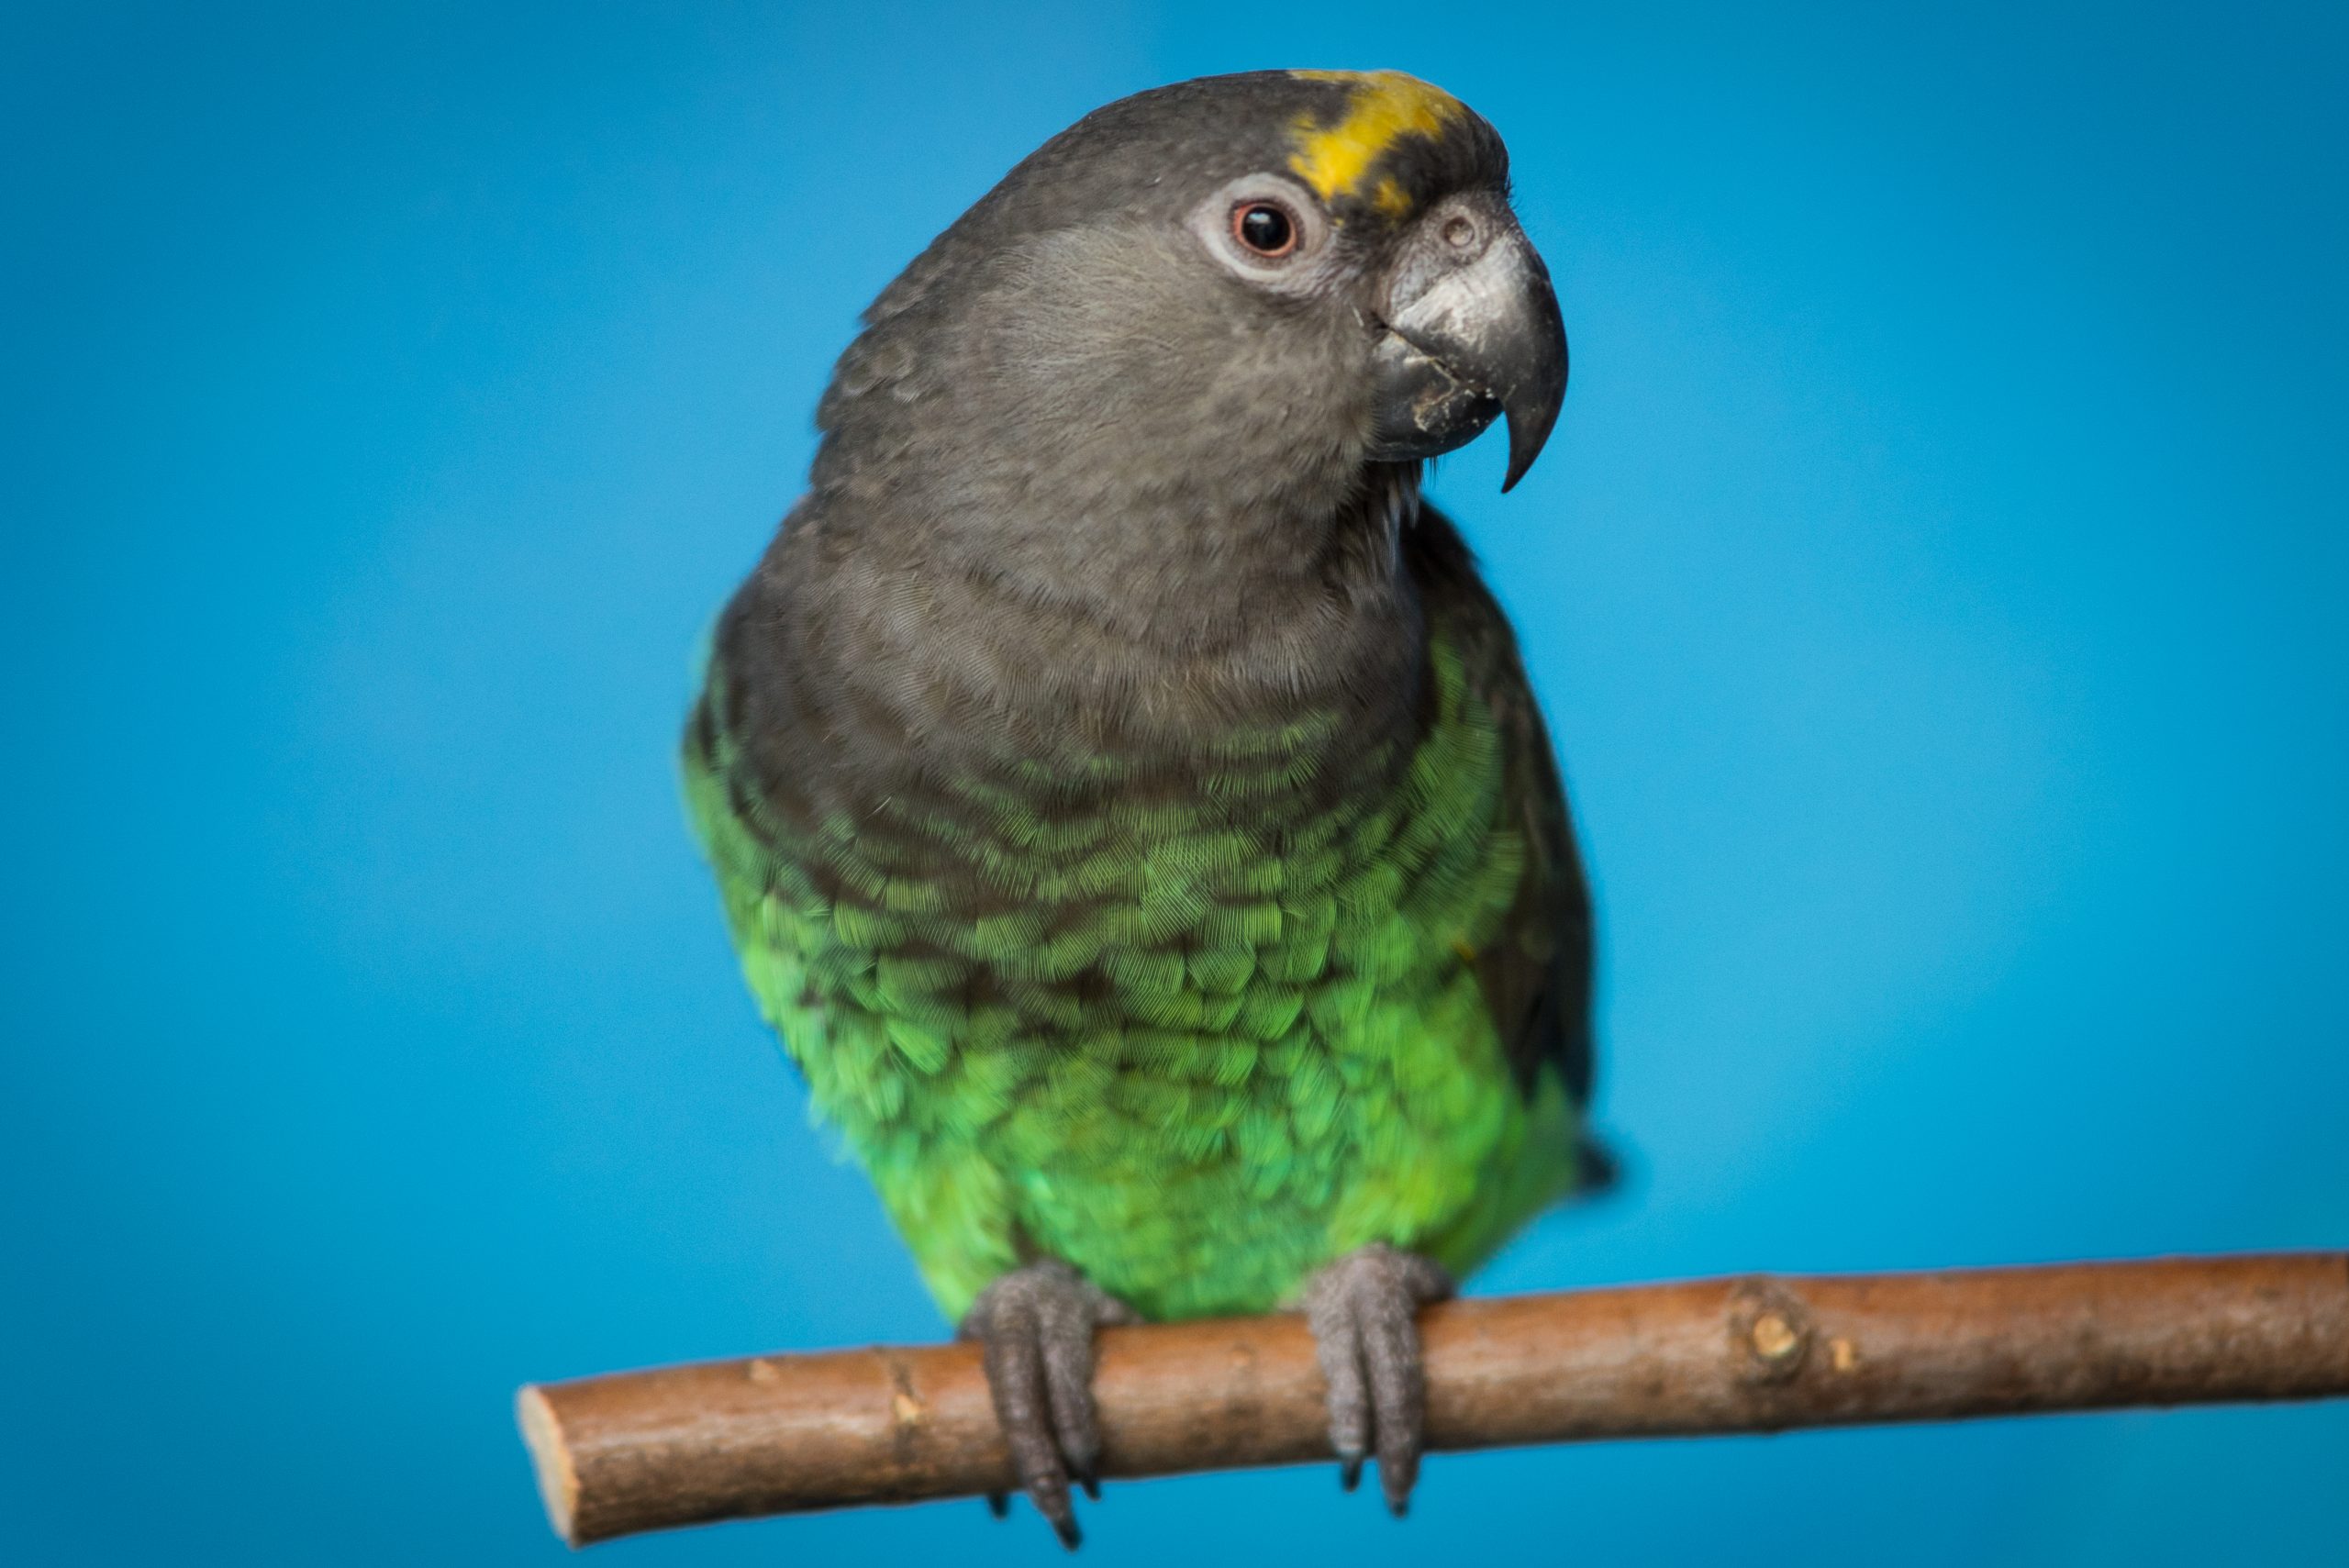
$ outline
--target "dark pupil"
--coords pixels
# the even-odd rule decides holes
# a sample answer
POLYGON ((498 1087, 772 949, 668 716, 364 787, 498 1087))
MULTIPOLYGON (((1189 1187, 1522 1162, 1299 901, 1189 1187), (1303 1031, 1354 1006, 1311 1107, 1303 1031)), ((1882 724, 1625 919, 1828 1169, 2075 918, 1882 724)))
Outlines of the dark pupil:
POLYGON ((1267 206, 1253 206, 1241 215, 1239 229, 1243 243, 1256 251, 1270 254, 1284 251, 1291 241, 1292 228, 1288 217, 1278 208, 1267 206))

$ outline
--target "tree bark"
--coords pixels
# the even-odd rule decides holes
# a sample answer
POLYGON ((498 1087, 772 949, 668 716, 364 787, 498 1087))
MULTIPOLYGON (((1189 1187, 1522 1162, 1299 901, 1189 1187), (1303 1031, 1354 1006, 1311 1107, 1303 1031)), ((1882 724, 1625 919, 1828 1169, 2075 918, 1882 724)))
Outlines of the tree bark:
MULTIPOLYGON (((2349 1253, 2330 1252, 1817 1278, 1760 1276, 1447 1303, 1422 1313, 1431 1449, 1458 1450, 1613 1438, 1709 1434, 2147 1406, 2317 1398, 2349 1395, 2349 1253)), ((735 1518, 1017 1490, 974 1347, 957 1344, 767 1356, 525 1386, 518 1410, 554 1529, 574 1546, 662 1528, 735 1518)), ((1321 1377, 1301 1318, 1272 1317, 1111 1329, 1099 1335, 1097 1379, 1107 1476, 1131 1477, 1329 1460, 1321 1377)))

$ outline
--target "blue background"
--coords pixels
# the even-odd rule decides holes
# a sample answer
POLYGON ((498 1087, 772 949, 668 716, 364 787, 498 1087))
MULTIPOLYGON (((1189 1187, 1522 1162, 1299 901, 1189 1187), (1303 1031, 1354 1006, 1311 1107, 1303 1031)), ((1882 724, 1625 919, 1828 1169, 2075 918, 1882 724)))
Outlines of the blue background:
MULTIPOLYGON (((2339 7, 1071 6, 992 18, 856 6, 17 8, 0 20, 5 295, 5 947, 0 947, 0 1540, 20 1562, 556 1562, 507 1411, 516 1383, 664 1361, 941 1332, 863 1183, 834 1158, 741 990, 674 801, 670 756, 697 636, 798 486, 818 391, 868 297, 1020 154, 1095 104, 1170 78, 1262 64, 1397 65, 1458 91, 1511 139, 1525 217, 1559 278, 1575 382, 1546 461, 1506 500, 1489 440, 1438 475, 1518 617, 1575 784, 1606 922, 1604 1117, 1634 1164, 1620 1199, 1539 1224, 1478 1282, 1507 1291, 1748 1269, 1865 1269, 2349 1243, 2343 450, 2349 39, 2339 7)), ((2348 1559, 2349 1406, 1577 1448, 1437 1461, 1407 1528, 1317 1470, 1118 1486, 1087 1515, 1092 1563, 1533 1554, 1540 1560, 2023 1563, 2348 1559)), ((598 1562, 1049 1560, 1034 1518, 993 1525, 975 1503, 745 1525, 597 1549, 598 1562)))

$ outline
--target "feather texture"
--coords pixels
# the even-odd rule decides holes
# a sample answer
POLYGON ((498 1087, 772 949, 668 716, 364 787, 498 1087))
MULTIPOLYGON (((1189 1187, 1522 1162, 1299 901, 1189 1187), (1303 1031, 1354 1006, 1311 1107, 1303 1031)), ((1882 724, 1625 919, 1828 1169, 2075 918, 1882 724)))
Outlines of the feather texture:
POLYGON ((1108 748, 1046 763, 1008 743, 987 764, 900 770, 887 793, 859 800, 821 785, 820 731, 776 732, 772 716, 794 704, 743 689, 783 672, 742 652, 774 629, 750 592, 729 613, 684 748, 687 795, 752 992, 906 1238, 939 1305, 955 1318, 996 1274, 1039 1256, 1058 1258, 1154 1318, 1259 1310, 1289 1301, 1313 1269, 1371 1240, 1418 1249, 1463 1272, 1577 1179, 1577 1102, 1586 1091, 1587 914, 1549 746, 1507 628, 1449 524, 1429 512, 1404 537, 1403 569, 1425 615, 1415 683, 1383 734, 1345 704, 1305 702, 1277 719, 1201 727, 1183 750, 1108 748))

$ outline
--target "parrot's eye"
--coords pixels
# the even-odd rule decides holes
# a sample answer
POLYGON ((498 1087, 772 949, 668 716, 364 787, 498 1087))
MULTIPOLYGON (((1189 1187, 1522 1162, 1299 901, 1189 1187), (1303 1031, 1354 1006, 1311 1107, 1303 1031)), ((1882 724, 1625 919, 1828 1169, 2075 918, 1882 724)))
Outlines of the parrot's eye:
POLYGON ((1286 208, 1269 202, 1256 201, 1240 204, 1233 208, 1230 221, 1233 237, 1240 244, 1258 256, 1275 260, 1287 255, 1296 249, 1297 241, 1297 223, 1286 208))
POLYGON ((1310 190, 1284 173, 1262 172, 1230 180, 1193 206, 1184 222, 1214 261, 1250 285, 1278 295, 1308 295, 1330 287, 1330 264, 1337 256, 1331 221, 1310 190))

